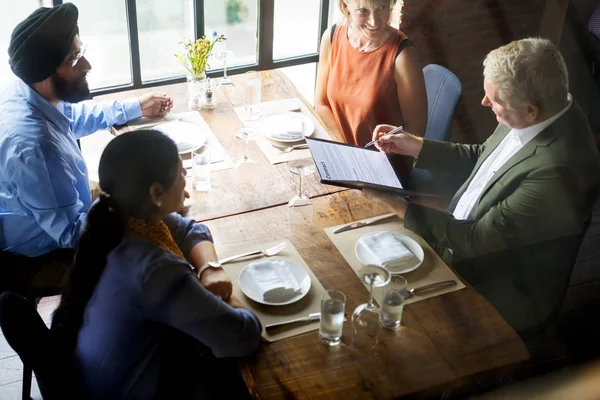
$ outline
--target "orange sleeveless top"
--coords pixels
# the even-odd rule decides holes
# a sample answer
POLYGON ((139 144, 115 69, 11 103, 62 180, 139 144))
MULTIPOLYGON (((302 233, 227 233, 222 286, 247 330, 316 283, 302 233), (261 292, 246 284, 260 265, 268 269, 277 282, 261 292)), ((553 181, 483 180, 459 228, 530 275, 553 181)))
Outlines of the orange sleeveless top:
POLYGON ((327 87, 327 97, 339 130, 344 136, 346 143, 358 146, 363 146, 370 141, 375 127, 379 124, 390 124, 396 126, 403 124, 403 119, 399 104, 395 79, 395 61, 400 44, 407 39, 406 35, 397 29, 382 46, 372 51, 362 52, 352 47, 348 38, 348 24, 337 26, 331 40, 332 44, 330 56, 330 69, 327 87))

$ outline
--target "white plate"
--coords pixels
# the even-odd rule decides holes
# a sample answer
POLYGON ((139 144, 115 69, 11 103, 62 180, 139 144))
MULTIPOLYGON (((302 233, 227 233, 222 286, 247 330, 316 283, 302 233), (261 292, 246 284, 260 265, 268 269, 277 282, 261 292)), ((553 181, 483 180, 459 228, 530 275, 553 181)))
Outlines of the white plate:
POLYGON ((178 120, 156 125, 153 129, 160 131, 171 138, 176 143, 179 154, 189 153, 201 146, 205 143, 207 136, 206 132, 198 125, 178 120))
POLYGON ((251 299, 259 303, 267 305, 284 305, 293 303, 301 299, 309 292, 311 285, 311 280, 309 275, 303 267, 297 264, 288 261, 276 259, 271 259, 248 264, 240 273, 238 277, 238 282, 241 289, 244 294, 251 299), (261 290, 251 277, 247 270, 249 266, 259 264, 263 267, 276 268, 283 265, 287 266, 300 285, 301 287, 301 292, 295 296, 283 302, 270 302, 263 299, 261 290))
MULTIPOLYGON (((387 268, 391 274, 400 274, 409 272, 415 270, 422 264, 424 257, 424 252, 422 248, 414 239, 396 232, 392 232, 396 238, 403 243, 405 247, 413 253, 416 259, 414 264, 406 268, 392 270, 387 268)), ((365 265, 375 265, 382 266, 378 260, 374 258, 370 252, 365 249, 366 246, 364 242, 365 238, 381 232, 372 232, 361 237, 357 242, 355 248, 355 252, 358 259, 365 265)))
POLYGON ((300 113, 294 112, 280 112, 268 114, 262 117, 259 124, 259 129, 261 133, 270 139, 278 142, 289 143, 297 142, 301 140, 305 137, 309 137, 314 133, 315 125, 309 117, 300 113), (298 139, 283 139, 275 136, 283 131, 282 127, 285 126, 285 119, 291 117, 297 117, 299 114, 302 118, 303 122, 303 137, 298 139))

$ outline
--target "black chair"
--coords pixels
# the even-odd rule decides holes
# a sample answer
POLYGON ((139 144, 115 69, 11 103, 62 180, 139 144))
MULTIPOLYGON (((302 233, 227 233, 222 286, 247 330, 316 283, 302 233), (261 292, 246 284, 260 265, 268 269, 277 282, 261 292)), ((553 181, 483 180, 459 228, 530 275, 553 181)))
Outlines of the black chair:
MULTIPOLYGON (((61 399, 74 398, 81 399, 85 398, 82 382, 80 377, 75 373, 70 356, 66 356, 61 349, 60 343, 53 332, 47 327, 32 303, 24 297, 9 291, 5 291, 0 296, 0 326, 8 343, 18 354, 24 365, 28 365, 35 373, 41 393, 44 399, 61 399)), ((24 398, 30 399, 30 392, 23 392, 24 398)))
MULTIPOLYGON (((2 251, 0 251, 0 293, 7 291, 11 291, 24 297, 36 309, 41 298, 46 297, 53 296, 61 294, 58 289, 35 289, 25 286, 17 281, 16 276, 17 270, 19 263, 19 256, 2 251)), ((30 398, 32 379, 32 367, 25 362, 23 366, 22 395, 22 400, 29 400, 30 398)))

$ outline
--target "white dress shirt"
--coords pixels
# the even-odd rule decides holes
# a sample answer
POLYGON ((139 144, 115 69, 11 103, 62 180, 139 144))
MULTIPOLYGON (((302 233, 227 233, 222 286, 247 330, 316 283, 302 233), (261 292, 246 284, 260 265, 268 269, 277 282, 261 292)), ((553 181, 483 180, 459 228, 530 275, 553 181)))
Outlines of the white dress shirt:
POLYGON ((461 220, 467 219, 472 209, 476 203, 487 184, 497 171, 532 139, 549 126, 569 109, 572 103, 572 97, 569 93, 567 106, 550 118, 539 123, 523 129, 512 129, 481 165, 479 169, 470 183, 467 189, 460 198, 453 213, 455 218, 461 220))

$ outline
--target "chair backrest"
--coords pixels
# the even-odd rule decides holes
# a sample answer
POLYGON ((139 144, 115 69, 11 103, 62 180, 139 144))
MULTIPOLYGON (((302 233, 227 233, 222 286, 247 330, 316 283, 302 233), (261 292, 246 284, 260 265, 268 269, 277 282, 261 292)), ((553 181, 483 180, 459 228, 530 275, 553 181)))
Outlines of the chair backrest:
POLYGON ((433 64, 429 64, 423 70, 425 81, 427 95, 428 109, 428 117, 425 137, 429 139, 447 141, 451 131, 452 122, 458 102, 462 93, 462 86, 458 78, 449 70, 439 65, 433 64))
POLYGON ((54 334, 47 327, 32 303, 16 293, 7 291, 0 294, 0 326, 7 342, 17 353, 23 362, 31 367, 35 374, 43 399, 85 398, 81 380, 76 374, 70 356, 66 356, 60 349, 54 334))

